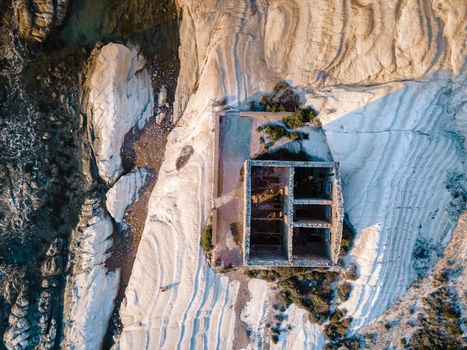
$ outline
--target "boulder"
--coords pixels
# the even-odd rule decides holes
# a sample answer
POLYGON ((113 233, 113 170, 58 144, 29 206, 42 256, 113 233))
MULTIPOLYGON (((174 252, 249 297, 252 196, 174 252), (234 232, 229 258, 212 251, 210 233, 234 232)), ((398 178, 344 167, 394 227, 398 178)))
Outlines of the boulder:
POLYGON ((120 152, 124 142, 125 135, 133 128, 142 128, 153 112, 154 97, 149 72, 144 68, 145 62, 134 48, 130 49, 123 45, 111 43, 101 48, 94 57, 88 80, 88 99, 86 108, 90 119, 93 137, 93 147, 100 177, 111 186, 123 172, 122 163, 120 152))

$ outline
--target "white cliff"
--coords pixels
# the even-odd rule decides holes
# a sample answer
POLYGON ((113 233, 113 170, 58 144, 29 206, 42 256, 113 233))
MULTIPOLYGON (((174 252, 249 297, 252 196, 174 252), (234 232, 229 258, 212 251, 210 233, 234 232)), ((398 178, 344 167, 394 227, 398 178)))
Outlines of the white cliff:
POLYGON ((144 185, 149 172, 144 168, 135 168, 134 170, 125 175, 121 176, 118 180, 109 190, 106 194, 106 205, 107 209, 117 224, 121 224, 123 222, 126 209, 139 198, 139 192, 144 185))
POLYGON ((357 232, 354 249, 350 253, 360 270, 360 277, 355 283, 350 299, 342 305, 354 318, 354 327, 365 325, 379 317, 383 312, 401 297, 420 272, 413 265, 432 267, 449 241, 460 213, 449 189, 449 184, 455 177, 464 173, 463 162, 465 156, 462 136, 456 129, 455 118, 467 123, 467 116, 455 102, 458 96, 466 94, 465 77, 453 78, 446 73, 440 73, 422 82, 391 83, 381 87, 352 92, 333 91, 333 97, 340 102, 332 101, 326 107, 340 106, 336 112, 325 116, 324 130, 334 159, 339 162, 344 192, 346 212, 357 232), (415 261, 413 253, 419 241, 431 248, 427 262, 415 261))
POLYGON ((107 193, 105 203, 108 213, 103 208, 104 202, 97 193, 86 199, 82 207, 79 223, 72 235, 66 290, 64 304, 64 334, 61 346, 68 349, 99 349, 103 343, 119 286, 120 272, 118 268, 114 271, 109 271, 106 265, 112 245, 111 235, 115 232, 112 217, 117 224, 121 224, 126 210, 137 198, 149 172, 145 169, 135 169, 124 176, 120 152, 126 135, 132 128, 142 128, 153 112, 153 95, 150 77, 144 66, 144 61, 138 54, 136 49, 131 49, 119 44, 109 44, 94 51, 91 57, 91 67, 85 91, 84 102, 90 121, 89 132, 99 176, 111 186, 107 193))
MULTIPOLYGON (((199 234, 209 215, 212 196, 213 102, 223 98, 234 107, 245 108, 249 100, 271 89, 276 82, 286 80, 301 90, 306 101, 318 107, 331 153, 341 164, 345 209, 357 231, 356 245, 350 254, 362 273, 346 306, 354 319, 353 327, 357 328, 375 319, 402 296, 416 275, 412 267, 412 253, 417 237, 430 239, 441 248, 446 245, 459 214, 446 187, 451 175, 463 172, 464 146, 456 130, 465 124, 465 84, 459 74, 465 59, 462 32, 465 22, 466 4, 462 1, 426 1, 419 3, 391 1, 363 2, 353 5, 339 1, 288 1, 252 2, 210 1, 202 2, 186 0, 178 2, 183 12, 180 55, 181 67, 174 112, 181 122, 169 136, 164 162, 149 202, 148 217, 120 314, 124 326, 119 345, 122 349, 143 348, 234 348, 232 333, 238 319, 233 310, 238 293, 238 283, 216 274, 207 266, 199 247, 199 234), (176 159, 185 145, 191 145, 195 151, 184 168, 176 170, 176 159), (171 286, 166 292, 159 292, 163 286, 171 286)), ((282 346, 323 348, 324 339, 318 328, 310 323, 300 310, 292 307, 290 316, 303 327, 280 338, 282 346)), ((260 325, 262 320, 244 315, 252 324, 260 325)))
POLYGON ((113 231, 111 218, 104 212, 97 196, 85 200, 82 208, 80 221, 72 236, 71 251, 69 264, 71 269, 68 276, 64 304, 64 333, 61 346, 66 349, 100 349, 114 305, 114 300, 117 294, 119 279, 119 270, 109 272, 105 264, 109 255, 108 251, 112 244, 111 236, 113 231))
POLYGON ((306 86, 366 83, 383 83, 393 80, 418 79, 439 70, 446 69, 459 73, 465 59, 460 55, 465 37, 462 32, 465 25, 465 3, 456 0, 446 1, 437 1, 409 2, 393 0, 389 1, 360 1, 353 3, 348 3, 337 0, 320 1, 292 0, 278 0, 270 2, 264 36, 264 51, 267 65, 284 79, 292 81, 294 85, 306 86))
POLYGON ((130 49, 123 45, 110 43, 104 46, 95 54, 87 84, 88 92, 87 109, 90 120, 92 131, 93 146, 99 174, 108 184, 113 184, 123 171, 120 153, 125 136, 133 127, 142 128, 153 112, 153 92, 149 73, 144 67, 145 61, 134 48, 130 49))

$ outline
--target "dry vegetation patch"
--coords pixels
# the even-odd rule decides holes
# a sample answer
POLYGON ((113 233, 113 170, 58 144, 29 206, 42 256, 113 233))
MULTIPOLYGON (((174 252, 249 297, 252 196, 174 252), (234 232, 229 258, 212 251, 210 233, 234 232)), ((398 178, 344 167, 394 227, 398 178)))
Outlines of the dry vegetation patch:
MULTIPOLYGON (((364 341, 362 337, 351 335, 349 330, 352 319, 346 315, 346 311, 338 308, 340 303, 348 299, 352 289, 352 284, 348 281, 358 278, 356 266, 352 265, 344 269, 340 260, 341 265, 338 269, 316 268, 300 268, 280 267, 269 269, 251 269, 244 271, 248 277, 263 279, 277 286, 276 297, 278 301, 276 308, 280 310, 286 310, 292 303, 309 312, 309 321, 323 326, 325 335, 329 338, 328 348, 333 349, 341 348, 358 349, 364 346, 364 341)), ((350 250, 353 243, 354 233, 353 229, 346 218, 344 225, 345 237, 344 249, 341 249, 341 257, 350 250)), ((286 330, 281 328, 280 325, 270 326, 271 341, 274 343, 278 341, 280 332, 286 330)))

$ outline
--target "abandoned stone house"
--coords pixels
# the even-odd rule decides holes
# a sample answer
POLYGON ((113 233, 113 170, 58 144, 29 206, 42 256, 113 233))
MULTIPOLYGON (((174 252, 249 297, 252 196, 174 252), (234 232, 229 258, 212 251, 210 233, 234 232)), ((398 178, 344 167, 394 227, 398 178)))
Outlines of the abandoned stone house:
POLYGON ((244 162, 245 185, 244 239, 243 253, 245 265, 258 266, 292 266, 315 267, 331 266, 337 263, 342 232, 343 216, 343 203, 337 162, 248 160, 244 162))

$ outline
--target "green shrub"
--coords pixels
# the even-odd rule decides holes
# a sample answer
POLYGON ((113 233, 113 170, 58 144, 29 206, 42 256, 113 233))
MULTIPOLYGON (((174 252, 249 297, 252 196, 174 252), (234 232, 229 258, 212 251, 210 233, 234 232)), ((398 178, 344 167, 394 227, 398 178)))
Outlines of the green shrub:
POLYGON ((462 328, 461 327, 461 314, 458 308, 459 297, 455 289, 448 287, 441 287, 423 299, 425 314, 419 314, 418 321, 420 326, 412 335, 410 339, 410 348, 421 349, 458 349, 462 348, 461 343, 462 328))
MULTIPOLYGON (((329 323, 325 326, 324 331, 326 335, 331 341, 329 348, 333 349, 335 348, 341 349, 346 349, 349 347, 342 347, 342 345, 347 344, 353 343, 350 338, 346 337, 351 324, 352 318, 350 317, 343 318, 344 314, 339 310, 332 315, 329 323)), ((348 348, 353 349, 359 349, 362 347, 358 346, 355 348, 353 344, 348 348)))
POLYGON ((400 339, 400 343, 403 348, 404 348, 408 345, 407 343, 407 339, 404 337, 400 339))
POLYGON ((314 119, 316 116, 316 111, 314 109, 310 108, 308 112, 308 118, 310 121, 314 119))
POLYGON ((212 240, 212 227, 211 225, 204 227, 201 233, 201 245, 203 249, 205 252, 206 253, 212 250, 213 249, 212 240))
POLYGON ((280 323, 281 322, 288 318, 287 314, 274 314, 273 319, 278 322, 280 323))
POLYGON ((332 341, 327 344, 326 345, 326 349, 353 350, 362 350, 366 348, 365 345, 365 341, 364 337, 352 335, 354 336, 346 336, 339 338, 337 333, 336 338, 332 339, 332 341))
POLYGON ((286 107, 284 105, 278 104, 268 104, 266 107, 266 111, 269 112, 284 112, 286 111, 286 107))
POLYGON ((316 128, 320 128, 322 127, 322 123, 320 119, 321 118, 314 118, 313 120, 313 124, 316 128))
POLYGON ((253 270, 246 270, 245 274, 249 277, 251 278, 255 278, 267 280, 267 281, 272 282, 276 280, 276 272, 272 270, 260 269, 256 270, 252 269, 253 270))
POLYGON ((225 97, 214 100, 213 101, 213 107, 220 107, 225 108, 228 104, 228 99, 225 97))
POLYGON ((352 285, 348 282, 343 282, 343 283, 339 285, 337 289, 337 293, 341 302, 348 300, 350 293, 352 289, 352 285))
POLYGON ((290 129, 295 129, 303 127, 306 124, 312 121, 315 117, 315 113, 313 109, 307 110, 300 109, 296 109, 294 113, 292 115, 288 116, 283 119, 284 124, 290 129))
POLYGON ((345 272, 343 277, 346 279, 350 280, 354 280, 358 279, 359 275, 357 270, 357 266, 354 264, 352 264, 346 272, 345 272))
POLYGON ((280 335, 281 331, 282 330, 278 327, 272 327, 271 330, 272 333, 278 335, 280 335))
POLYGON ((355 232, 354 228, 350 225, 347 216, 346 218, 345 216, 343 225, 341 243, 339 255, 344 256, 349 252, 353 245, 353 243, 355 236, 355 232))
POLYGON ((453 305, 446 304, 448 305, 444 305, 444 306, 441 313, 443 317, 447 320, 451 319, 456 320, 460 317, 460 312, 456 310, 451 306, 453 305))
POLYGON ((312 305, 311 309, 316 313, 324 315, 328 313, 329 309, 329 302, 331 301, 326 300, 326 301, 321 298, 321 296, 316 294, 312 294, 311 299, 312 305))
POLYGON ((338 309, 331 315, 330 319, 330 323, 337 323, 345 316, 344 312, 341 311, 343 310, 338 309))
POLYGON ((276 142, 277 141, 288 134, 287 130, 282 126, 280 125, 273 125, 269 124, 264 127, 264 129, 265 133, 272 142, 276 142))

